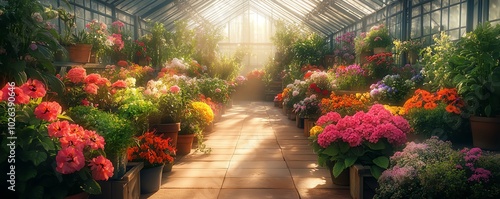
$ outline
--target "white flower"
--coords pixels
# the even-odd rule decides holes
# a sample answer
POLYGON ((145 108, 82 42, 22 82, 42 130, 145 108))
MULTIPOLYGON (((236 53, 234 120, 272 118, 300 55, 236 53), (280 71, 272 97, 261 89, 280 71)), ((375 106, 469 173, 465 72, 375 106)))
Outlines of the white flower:
POLYGON ((43 18, 40 13, 36 12, 31 15, 31 16, 35 21, 39 22, 43 22, 43 18))
POLYGON ((128 77, 130 78, 126 78, 125 81, 127 84, 127 86, 131 87, 135 87, 136 83, 136 79, 132 77, 128 77))
POLYGON ((292 94, 294 96, 296 96, 300 93, 298 91, 294 90, 292 94))
POLYGON ((296 79, 294 82, 294 84, 300 84, 301 81, 296 79))
POLYGON ((316 99, 318 97, 314 94, 312 94, 309 98, 312 100, 316 99))
POLYGON ((288 88, 290 89, 293 88, 293 84, 288 84, 287 87, 288 88))

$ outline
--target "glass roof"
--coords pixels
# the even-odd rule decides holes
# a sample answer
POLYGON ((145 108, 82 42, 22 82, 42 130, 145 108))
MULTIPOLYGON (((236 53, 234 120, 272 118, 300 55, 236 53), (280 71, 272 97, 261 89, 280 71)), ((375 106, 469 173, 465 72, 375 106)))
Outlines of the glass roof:
POLYGON ((114 7, 130 14, 138 16, 143 19, 147 20, 158 21, 167 24, 167 28, 173 28, 173 22, 185 19, 193 26, 208 22, 215 25, 223 25, 232 19, 250 10, 274 19, 287 21, 296 24, 302 24, 308 27, 312 30, 326 36, 336 32, 341 29, 360 20, 366 16, 371 14, 391 3, 398 0, 143 0, 139 1, 135 0, 96 0, 114 7))

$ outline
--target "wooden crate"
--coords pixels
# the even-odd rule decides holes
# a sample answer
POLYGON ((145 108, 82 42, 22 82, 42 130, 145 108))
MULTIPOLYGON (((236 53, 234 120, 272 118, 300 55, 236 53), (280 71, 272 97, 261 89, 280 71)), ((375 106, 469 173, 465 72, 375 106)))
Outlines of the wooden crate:
POLYGON ((123 177, 118 180, 98 181, 101 187, 102 193, 99 195, 91 195, 91 199, 136 199, 140 198, 140 171, 145 165, 141 162, 129 162, 127 165, 127 171, 123 177))

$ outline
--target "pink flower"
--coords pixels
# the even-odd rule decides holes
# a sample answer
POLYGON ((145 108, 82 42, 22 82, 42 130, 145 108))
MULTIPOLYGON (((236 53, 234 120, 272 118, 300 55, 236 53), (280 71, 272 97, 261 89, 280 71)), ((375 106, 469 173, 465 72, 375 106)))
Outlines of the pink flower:
POLYGON ((470 182, 488 182, 491 175, 491 173, 490 171, 483 168, 478 168, 474 170, 474 174, 470 175, 472 176, 468 178, 469 183, 470 182))
POLYGON ((90 168, 92 172, 92 177, 96 180, 108 180, 113 174, 114 168, 110 160, 106 158, 101 155, 97 157, 92 159, 88 165, 90 168))
POLYGON ((41 14, 38 12, 34 12, 36 13, 32 13, 31 17, 37 22, 43 22, 43 18, 41 14))
POLYGON ((359 132, 357 132, 353 129, 351 128, 350 128, 343 130, 341 133, 342 139, 343 141, 348 143, 350 147, 353 147, 360 146, 363 140, 361 136, 360 137, 359 132))
POLYGON ((113 21, 112 26, 118 27, 119 28, 124 27, 125 24, 122 22, 118 20, 114 22, 113 21))
POLYGON ((94 84, 98 82, 99 80, 100 78, 101 80, 101 76, 100 74, 92 73, 85 77, 84 82, 87 84, 94 83, 94 84))
POLYGON ((30 49, 34 51, 38 49, 38 47, 36 43, 32 42, 29 46, 30 49))
POLYGON ((70 80, 73 83, 78 83, 83 82, 86 76, 86 70, 84 68, 80 67, 75 67, 77 68, 72 68, 71 71, 70 69, 66 75, 66 78, 70 80))
POLYGON ((112 84, 112 87, 115 88, 125 88, 127 87, 127 83, 123 80, 118 80, 112 84))
POLYGON ((87 146, 90 146, 90 148, 95 150, 100 149, 104 149, 105 141, 103 137, 98 134, 94 131, 91 131, 85 130, 85 134, 87 137, 87 146))
POLYGON ((81 169, 85 166, 85 159, 82 151, 76 149, 71 147, 67 148, 65 148, 60 150, 56 156, 56 160, 57 164, 56 169, 59 173, 66 174, 75 173, 73 172, 78 171, 81 169))
POLYGON ((90 102, 86 99, 88 98, 84 98, 83 100, 82 98, 81 104, 84 106, 90 106, 90 102))
POLYGON ((59 139, 60 144, 62 149, 67 148, 74 148, 79 150, 83 150, 85 146, 85 144, 84 142, 79 135, 70 133, 68 133, 59 139))
POLYGON ((57 121, 52 123, 47 127, 49 136, 52 138, 59 138, 70 133, 70 125, 68 121, 57 121))
POLYGON ((48 121, 53 121, 57 120, 57 116, 62 113, 62 107, 56 102, 42 102, 35 108, 34 113, 37 118, 48 121))
POLYGON ((221 91, 221 89, 220 88, 216 88, 215 91, 216 93, 220 93, 221 91))
POLYGON ((320 126, 324 126, 325 125, 335 123, 335 124, 342 118, 340 114, 336 112, 330 112, 325 115, 324 115, 317 119, 316 125, 320 126))
POLYGON ((107 86, 111 85, 110 81, 106 78, 102 77, 104 78, 99 78, 96 83, 98 86, 107 86))
POLYGON ((90 84, 86 84, 84 88, 84 89, 86 93, 96 95, 98 92, 99 87, 97 85, 93 83, 88 83, 90 84))
POLYGON ((176 85, 170 87, 170 92, 171 92, 175 94, 179 93, 180 91, 180 87, 176 85))
POLYGON ((407 120, 400 116, 394 116, 392 119, 392 121, 396 127, 400 129, 404 132, 409 132, 410 128, 411 128, 407 120))
POLYGON ((23 89, 22 89, 18 87, 12 87, 8 84, 6 84, 2 89, 2 101, 9 101, 9 97, 10 98, 14 97, 14 103, 17 104, 28 104, 30 100, 30 96, 24 93, 23 89), (11 96, 12 94, 13 91, 14 96, 11 96))
POLYGON ((46 90, 43 83, 38 80, 34 79, 29 79, 26 83, 21 86, 21 88, 25 94, 26 94, 32 98, 40 98, 45 96, 46 92, 46 90))

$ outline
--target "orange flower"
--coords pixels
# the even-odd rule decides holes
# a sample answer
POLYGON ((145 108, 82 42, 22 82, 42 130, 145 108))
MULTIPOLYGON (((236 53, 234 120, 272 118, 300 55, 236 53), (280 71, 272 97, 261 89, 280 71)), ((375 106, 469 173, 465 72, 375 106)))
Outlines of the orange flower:
POLYGON ((461 113, 460 109, 459 109, 455 106, 451 104, 450 104, 446 106, 446 111, 452 113, 459 114, 461 113))
POLYGON ((431 103, 426 103, 424 106, 425 109, 430 110, 431 110, 437 107, 437 104, 433 102, 429 102, 431 103))

